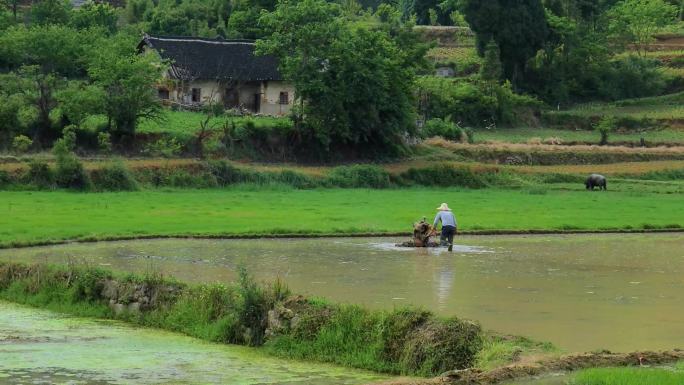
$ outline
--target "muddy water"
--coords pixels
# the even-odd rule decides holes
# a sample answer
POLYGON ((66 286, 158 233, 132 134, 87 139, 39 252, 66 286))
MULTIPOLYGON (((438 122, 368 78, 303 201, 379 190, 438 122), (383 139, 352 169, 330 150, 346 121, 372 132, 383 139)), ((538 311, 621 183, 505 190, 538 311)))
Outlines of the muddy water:
POLYGON ((98 321, 67 317, 46 311, 0 302, 0 384, 145 384, 321 384, 328 385, 365 383, 379 378, 374 374, 329 366, 285 361, 266 357, 254 349, 205 343, 191 338, 155 330, 134 328, 118 322, 98 321))
POLYGON ((71 260, 127 271, 158 272, 197 282, 229 281, 235 278, 236 266, 244 264, 261 279, 283 278, 295 292, 381 308, 409 305, 420 305, 444 315, 456 315, 478 320, 487 328, 508 333, 521 334, 552 342, 569 351, 584 351, 604 348, 616 351, 684 347, 684 239, 683 234, 635 235, 594 235, 459 237, 453 255, 440 250, 399 249, 392 246, 398 239, 227 240, 153 240, 69 245, 0 251, 0 260, 61 262, 71 260))

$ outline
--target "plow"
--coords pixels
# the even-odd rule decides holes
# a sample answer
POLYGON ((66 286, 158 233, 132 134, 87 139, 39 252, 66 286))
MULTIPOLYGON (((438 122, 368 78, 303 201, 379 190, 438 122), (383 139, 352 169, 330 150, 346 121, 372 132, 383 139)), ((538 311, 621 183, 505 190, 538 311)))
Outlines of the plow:
POLYGON ((431 224, 427 222, 424 216, 422 220, 413 224, 413 237, 411 240, 397 244, 396 246, 403 247, 441 247, 439 240, 437 241, 432 240, 433 237, 438 236, 437 230, 431 224))

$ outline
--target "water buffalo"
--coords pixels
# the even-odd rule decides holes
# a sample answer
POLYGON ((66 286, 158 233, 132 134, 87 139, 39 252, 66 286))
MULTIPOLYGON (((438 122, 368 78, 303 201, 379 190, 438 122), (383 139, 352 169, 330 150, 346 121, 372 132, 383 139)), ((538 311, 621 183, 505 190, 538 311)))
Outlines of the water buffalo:
POLYGON ((603 175, 597 174, 592 174, 586 179, 585 184, 587 190, 594 190, 594 187, 599 187, 600 190, 607 190, 607 183, 606 179, 603 175))

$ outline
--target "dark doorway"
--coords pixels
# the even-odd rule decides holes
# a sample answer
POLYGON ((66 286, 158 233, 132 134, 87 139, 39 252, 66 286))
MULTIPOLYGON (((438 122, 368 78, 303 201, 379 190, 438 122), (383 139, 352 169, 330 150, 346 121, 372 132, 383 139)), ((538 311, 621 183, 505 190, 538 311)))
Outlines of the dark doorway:
POLYGON ((227 88, 224 93, 224 99, 223 97, 224 105, 227 108, 235 108, 239 106, 239 91, 233 88, 227 88))
POLYGON ((261 95, 260 93, 256 93, 254 96, 254 111, 255 113, 259 113, 260 111, 261 99, 261 95))

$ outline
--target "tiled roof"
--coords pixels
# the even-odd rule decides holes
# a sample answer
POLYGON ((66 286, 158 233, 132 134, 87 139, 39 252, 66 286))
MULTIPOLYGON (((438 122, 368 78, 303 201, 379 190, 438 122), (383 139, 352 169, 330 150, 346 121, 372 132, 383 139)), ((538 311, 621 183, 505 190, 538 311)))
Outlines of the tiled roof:
POLYGON ((255 45, 253 40, 231 40, 188 37, 175 37, 169 36, 161 37, 145 35, 138 47, 140 51, 145 46, 156 50, 163 59, 169 60, 171 64, 170 75, 178 79, 244 80, 281 80, 281 76, 278 70, 278 60, 272 56, 258 56, 254 55, 255 45))

